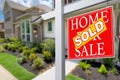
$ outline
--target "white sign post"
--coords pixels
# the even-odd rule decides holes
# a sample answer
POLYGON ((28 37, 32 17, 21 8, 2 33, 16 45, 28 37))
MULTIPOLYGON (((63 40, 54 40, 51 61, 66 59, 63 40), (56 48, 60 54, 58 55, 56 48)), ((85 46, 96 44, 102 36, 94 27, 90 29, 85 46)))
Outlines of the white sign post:
POLYGON ((55 4, 55 45, 56 43, 55 47, 56 45, 55 50, 55 59, 56 57, 55 61, 56 65, 55 63, 56 67, 56 73, 55 80, 65 80, 65 36, 64 21, 64 0, 54 0, 56 1, 55 4))

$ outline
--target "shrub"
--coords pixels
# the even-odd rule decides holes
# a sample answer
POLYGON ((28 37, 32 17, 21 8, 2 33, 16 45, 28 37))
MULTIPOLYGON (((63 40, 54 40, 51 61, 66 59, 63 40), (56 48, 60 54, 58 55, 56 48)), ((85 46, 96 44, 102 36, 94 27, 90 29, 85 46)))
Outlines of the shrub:
POLYGON ((46 61, 50 62, 52 59, 52 55, 50 51, 44 51, 43 53, 45 61, 46 61))
POLYGON ((1 44, 0 48, 0 52, 5 52, 5 49, 1 44))
POLYGON ((21 56, 23 57, 19 58, 18 63, 22 64, 28 61, 26 60, 28 59, 27 56, 21 56))
POLYGON ((50 39, 47 39, 43 41, 40 45, 42 49, 43 53, 45 51, 50 51, 53 55, 55 52, 55 44, 54 40, 50 39))
POLYGON ((38 51, 38 47, 35 47, 31 49, 31 53, 36 53, 38 51))
POLYGON ((18 48, 19 52, 23 52, 23 47, 20 47, 18 48))
POLYGON ((79 65, 83 70, 86 70, 90 68, 92 66, 89 64, 86 63, 88 62, 80 62, 79 65))
POLYGON ((102 74, 107 74, 108 72, 108 71, 103 63, 98 70, 99 73, 102 74))
POLYGON ((0 43, 6 43, 7 41, 8 40, 4 38, 0 38, 0 43))
POLYGON ((28 50, 30 48, 28 46, 24 46, 23 49, 24 50, 28 50))
POLYGON ((23 56, 27 56, 28 57, 30 55, 31 51, 29 50, 23 50, 22 55, 23 56))
POLYGON ((117 69, 113 66, 112 65, 112 69, 110 71, 111 73, 117 75, 118 73, 117 69))
POLYGON ((107 58, 102 60, 105 62, 103 63, 109 66, 110 67, 114 66, 113 65, 113 62, 114 58, 107 58))
POLYGON ((4 49, 8 49, 8 45, 6 44, 3 45, 4 49))
POLYGON ((29 55, 29 59, 32 63, 38 56, 38 55, 34 53, 32 53, 29 55))
POLYGON ((44 64, 43 60, 40 58, 38 58, 34 60, 32 66, 35 70, 37 67, 37 69, 41 68, 44 64))
POLYGON ((90 70, 86 70, 86 74, 87 74, 91 75, 91 71, 90 70))

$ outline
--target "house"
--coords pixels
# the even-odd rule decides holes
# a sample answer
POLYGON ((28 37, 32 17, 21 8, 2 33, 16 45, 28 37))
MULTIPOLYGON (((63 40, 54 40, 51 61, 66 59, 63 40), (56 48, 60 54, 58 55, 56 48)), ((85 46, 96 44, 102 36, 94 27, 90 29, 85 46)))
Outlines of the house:
POLYGON ((29 8, 19 4, 12 1, 6 0, 4 6, 3 12, 5 19, 5 37, 8 38, 18 38, 22 40, 22 41, 29 42, 34 42, 38 41, 36 42, 42 41, 42 27, 38 26, 40 27, 37 26, 40 24, 34 21, 38 19, 36 18, 39 18, 40 15, 48 12, 52 10, 52 9, 44 5, 34 6, 29 8))
POLYGON ((0 21, 0 38, 4 38, 4 21, 0 21))
MULTIPOLYGON (((108 1, 104 0, 91 0, 93 1, 85 0, 65 0, 68 4, 67 3, 64 7, 64 11, 65 25, 64 27, 65 31, 65 48, 68 49, 68 36, 67 32, 68 34, 67 29, 67 20, 68 18, 82 14, 95 10, 107 7, 108 6, 113 6, 113 19, 114 21, 113 20, 114 30, 114 34, 115 38, 114 36, 115 44, 115 51, 116 55, 114 56, 118 56, 118 45, 120 38, 119 39, 120 27, 120 1, 118 0, 108 0, 110 1, 106 0, 108 1)), ((54 38, 55 40, 55 11, 51 11, 51 12, 41 15, 41 16, 40 20, 42 17, 43 21, 43 24, 44 28, 43 29, 43 39, 50 38, 54 38)))
MULTIPOLYGON (((19 29, 18 27, 18 32, 17 33, 15 32, 16 28, 15 30, 15 24, 14 24, 17 20, 16 21, 16 17, 21 15, 21 14, 25 13, 24 10, 28 8, 19 4, 17 4, 14 2, 7 0, 5 0, 5 2, 3 10, 3 14, 5 19, 4 19, 5 33, 5 37, 8 38, 12 38, 16 37, 16 34, 20 34, 19 33, 19 29)), ((20 35, 17 36, 19 37, 20 35)))

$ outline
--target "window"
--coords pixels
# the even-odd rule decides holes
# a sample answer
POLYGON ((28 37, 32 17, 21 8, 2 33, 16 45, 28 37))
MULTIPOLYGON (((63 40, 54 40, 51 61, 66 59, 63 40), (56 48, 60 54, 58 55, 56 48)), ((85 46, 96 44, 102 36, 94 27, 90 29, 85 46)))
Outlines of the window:
POLYGON ((10 11, 9 11, 5 13, 5 21, 10 21, 11 17, 10 16, 10 11))
POLYGON ((26 32, 29 33, 30 33, 30 28, 29 21, 26 21, 26 32))
POLYGON ((32 35, 31 37, 30 34, 30 28, 31 30, 30 25, 30 20, 24 20, 23 22, 22 20, 21 27, 21 34, 22 36, 21 37, 23 41, 27 41, 30 42, 31 40, 32 35))
POLYGON ((52 30, 52 22, 48 22, 48 32, 51 32, 52 30))

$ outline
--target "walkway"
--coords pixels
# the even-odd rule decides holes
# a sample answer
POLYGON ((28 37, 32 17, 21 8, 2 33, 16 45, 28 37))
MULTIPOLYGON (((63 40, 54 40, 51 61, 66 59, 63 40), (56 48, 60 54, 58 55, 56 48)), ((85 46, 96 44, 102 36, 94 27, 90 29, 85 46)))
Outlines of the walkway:
POLYGON ((7 71, 4 67, 0 65, 0 80, 17 80, 12 74, 7 71))
MULTIPOLYGON (((32 80, 55 80, 55 67, 52 67, 52 68, 48 70, 42 74, 39 75, 35 78, 32 80)), ((66 60, 65 63, 66 66, 65 67, 66 71, 65 72, 66 75, 70 73, 78 64, 78 61, 70 61, 66 60)))

